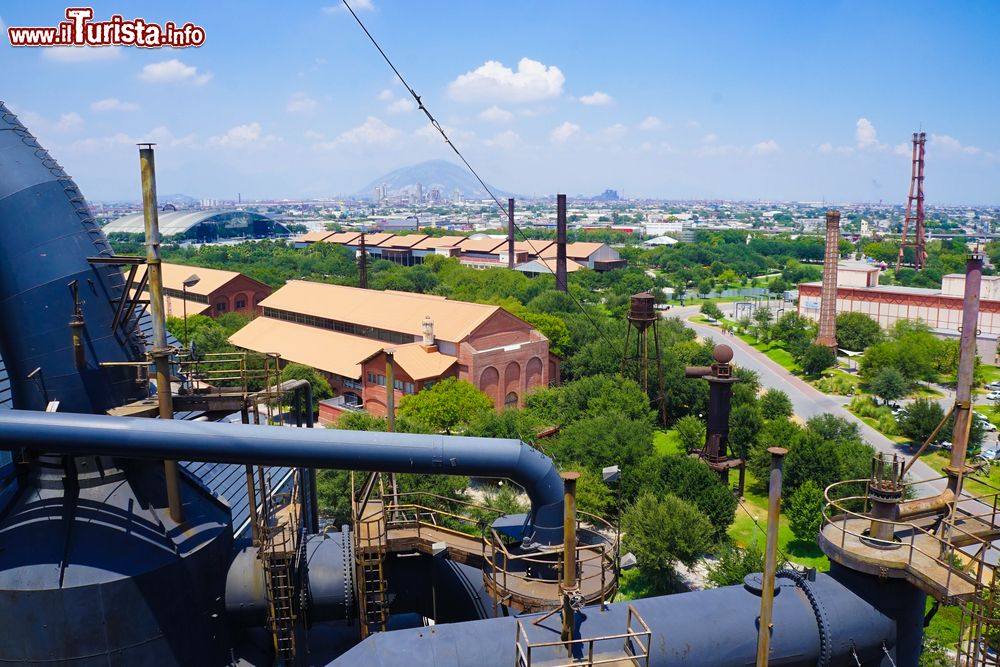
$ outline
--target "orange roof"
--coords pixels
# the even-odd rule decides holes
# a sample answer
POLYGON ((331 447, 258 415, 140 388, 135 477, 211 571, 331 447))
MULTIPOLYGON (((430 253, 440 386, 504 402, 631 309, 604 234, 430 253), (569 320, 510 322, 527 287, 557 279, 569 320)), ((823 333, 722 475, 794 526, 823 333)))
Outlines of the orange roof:
POLYGON ((279 353, 284 360, 303 364, 320 370, 350 378, 359 379, 362 371, 361 362, 383 348, 384 342, 266 317, 258 317, 231 336, 228 341, 237 347, 261 353, 279 353))
POLYGON ((346 244, 355 241, 361 234, 357 232, 340 232, 336 233, 328 234, 321 242, 336 244, 346 244))
POLYGON ((397 235, 388 241, 380 244, 380 248, 401 249, 410 249, 414 247, 421 241, 427 238, 424 234, 410 234, 408 235, 397 235))
POLYGON ((291 280, 260 303, 261 306, 409 334, 419 338, 422 334, 422 322, 427 315, 433 320, 436 337, 449 342, 460 342, 477 327, 501 309, 496 306, 454 301, 442 297, 400 292, 368 290, 358 288, 304 281, 291 280))
POLYGON ((394 347, 388 346, 372 355, 368 359, 381 355, 386 350, 394 350, 394 363, 407 373, 413 379, 419 381, 439 377, 457 363, 457 358, 443 354, 438 351, 429 352, 424 349, 421 343, 413 343, 394 347))
MULTIPOLYGON (((395 237, 395 234, 378 232, 380 233, 365 233, 365 242, 366 246, 377 246, 395 237)), ((360 234, 358 238, 351 242, 352 245, 360 245, 360 234)))
POLYGON ((488 253, 492 252, 502 245, 506 244, 506 239, 500 239, 490 238, 474 239, 468 238, 459 246, 463 252, 469 252, 488 253))
POLYGON ((412 247, 416 249, 424 250, 442 247, 452 247, 460 244, 468 240, 468 237, 462 236, 452 236, 432 237, 428 236, 412 247))
POLYGON ((327 231, 313 231, 293 238, 292 241, 298 243, 314 243, 323 241, 333 234, 333 232, 327 231))
MULTIPOLYGON (((579 259, 585 259, 607 245, 603 243, 583 242, 567 243, 567 257, 579 259)), ((541 256, 547 259, 556 257, 557 253, 557 247, 554 242, 551 246, 545 249, 541 256)))
MULTIPOLYGON (((173 297, 169 295, 164 295, 164 307, 166 317, 184 317, 185 311, 188 316, 204 314, 211 309, 211 305, 190 300, 186 300, 186 312, 185 309, 185 300, 177 297, 173 297)), ((142 294, 141 299, 148 300, 148 291, 142 294)), ((134 296, 136 292, 136 288, 134 286, 130 293, 134 296)))
MULTIPOLYGON (((550 246, 554 245, 554 241, 550 240, 531 240, 527 241, 514 241, 515 252, 528 252, 537 255, 541 253, 550 246)), ((499 249, 502 251, 506 249, 506 240, 504 243, 504 247, 499 249)))
MULTIPOLYGON (((183 281, 193 275, 197 275, 200 280, 196 285, 187 288, 188 293, 207 296, 240 275, 240 272, 166 263, 161 263, 161 270, 163 287, 183 291, 183 281)), ((135 280, 137 284, 145 273, 146 265, 139 265, 135 280)))

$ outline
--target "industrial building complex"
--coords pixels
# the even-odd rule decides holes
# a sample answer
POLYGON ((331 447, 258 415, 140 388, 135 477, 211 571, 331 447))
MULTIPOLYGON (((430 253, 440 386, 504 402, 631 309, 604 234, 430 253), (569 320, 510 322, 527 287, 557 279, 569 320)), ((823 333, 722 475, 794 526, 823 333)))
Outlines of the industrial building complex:
POLYGON ((491 398, 498 409, 522 405, 526 392, 559 380, 559 359, 549 352, 547 339, 535 328, 497 306, 460 302, 436 296, 390 291, 375 291, 303 281, 292 281, 258 304, 262 314, 229 339, 237 347, 261 353, 278 353, 284 361, 306 364, 322 372, 338 396, 321 404, 320 421, 333 423, 344 411, 362 409, 379 416, 386 415, 386 353, 395 355, 394 391, 397 397, 418 392, 447 376, 469 381, 491 398))

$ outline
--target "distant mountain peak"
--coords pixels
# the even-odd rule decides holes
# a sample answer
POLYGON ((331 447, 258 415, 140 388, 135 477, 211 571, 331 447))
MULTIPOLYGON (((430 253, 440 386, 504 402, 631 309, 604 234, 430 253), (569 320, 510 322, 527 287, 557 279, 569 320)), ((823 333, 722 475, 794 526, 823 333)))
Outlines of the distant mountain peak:
MULTIPOLYGON (((375 188, 384 185, 388 186, 388 195, 393 196, 405 193, 414 194, 420 185, 425 195, 435 188, 439 188, 444 198, 451 199, 457 189, 465 199, 482 199, 489 198, 489 194, 469 171, 457 164, 443 159, 434 159, 399 168, 371 181, 366 187, 356 193, 357 197, 370 199, 375 196, 375 188)), ((492 193, 498 197, 508 197, 511 193, 490 186, 492 193)))

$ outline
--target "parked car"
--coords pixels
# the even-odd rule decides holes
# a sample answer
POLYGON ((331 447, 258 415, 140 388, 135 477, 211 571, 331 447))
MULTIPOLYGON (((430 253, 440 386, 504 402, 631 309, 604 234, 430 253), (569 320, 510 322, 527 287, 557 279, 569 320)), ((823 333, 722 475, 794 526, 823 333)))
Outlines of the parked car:
POLYGON ((981 451, 977 458, 982 458, 988 461, 996 461, 1000 456, 1000 449, 994 449, 985 449, 981 451))
POLYGON ((985 385, 985 388, 989 390, 995 391, 1000 390, 1000 381, 996 381, 998 382, 992 382, 985 385))
POLYGON ((997 426, 991 422, 987 420, 980 420, 980 425, 983 430, 989 432, 993 432, 997 431, 997 426))
POLYGON ((950 451, 952 448, 952 442, 946 440, 944 441, 940 441, 938 444, 939 447, 946 450, 950 451))
POLYGON ((992 391, 986 395, 986 399, 992 401, 996 401, 999 397, 1000 399, 1000 391, 992 391))

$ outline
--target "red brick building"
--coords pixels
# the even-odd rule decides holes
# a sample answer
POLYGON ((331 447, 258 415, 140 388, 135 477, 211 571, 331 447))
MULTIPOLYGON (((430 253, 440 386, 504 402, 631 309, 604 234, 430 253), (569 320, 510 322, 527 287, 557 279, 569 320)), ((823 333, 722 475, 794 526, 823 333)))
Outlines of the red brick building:
MULTIPOLYGON (((230 312, 252 315, 257 311, 257 305, 272 293, 271 287, 238 272, 166 263, 161 263, 166 316, 181 317, 185 311, 184 297, 186 293, 186 312, 188 316, 202 314, 214 317, 230 312), (194 276, 198 278, 197 283, 185 289, 182 282, 194 276)), ((135 281, 140 282, 145 270, 145 265, 141 265, 135 281)))
POLYGON ((457 377, 471 383, 492 398, 497 409, 522 405, 527 391, 559 381, 558 357, 549 354, 548 341, 537 329, 499 307, 450 300, 443 297, 391 291, 377 291, 302 281, 291 281, 260 303, 262 315, 232 336, 230 342, 243 349, 280 354, 284 361, 306 364, 322 372, 336 393, 335 398, 321 404, 320 417, 325 424, 334 421, 346 410, 365 409, 378 416, 386 415, 386 351, 393 351, 396 402, 446 377, 457 377))

